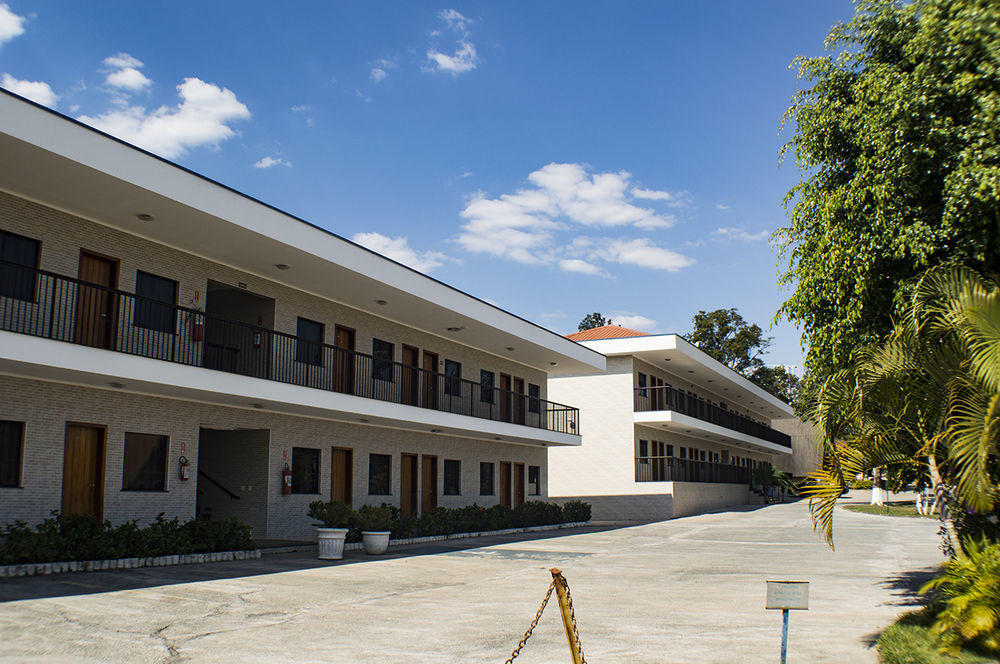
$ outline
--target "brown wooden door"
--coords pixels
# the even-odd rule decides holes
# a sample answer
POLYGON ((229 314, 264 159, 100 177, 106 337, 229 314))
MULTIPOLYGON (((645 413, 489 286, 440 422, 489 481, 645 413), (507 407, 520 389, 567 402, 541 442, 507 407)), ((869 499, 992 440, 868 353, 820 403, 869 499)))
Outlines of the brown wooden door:
POLYGON ((519 424, 524 424, 525 420, 525 383, 524 379, 515 377, 513 380, 513 393, 512 398, 513 402, 512 415, 513 415, 512 422, 519 424))
POLYGON ((423 354, 423 406, 427 408, 438 409, 438 377, 437 373, 438 365, 438 355, 425 350, 423 354))
POLYGON ((500 390, 499 394, 500 402, 500 420, 510 422, 512 409, 511 398, 511 376, 506 374, 500 373, 500 390))
POLYGON ((418 476, 417 455, 404 453, 403 452, 402 457, 400 487, 400 512, 402 517, 408 517, 416 514, 417 502, 417 484, 418 476))
POLYGON ((353 501, 353 450, 349 448, 341 448, 333 447, 332 452, 331 491, 331 500, 351 505, 353 501))
POLYGON ((105 428, 100 426, 67 424, 65 437, 62 512, 66 514, 93 514, 103 519, 104 459, 105 428))
POLYGON ((419 405, 419 349, 404 345, 402 348, 402 363, 404 367, 402 371, 403 382, 402 389, 403 402, 408 405, 419 405))
POLYGON ((500 462, 500 504, 507 507, 512 507, 511 484, 511 462, 500 462))
POLYGON ((522 463, 514 463, 513 486, 514 502, 513 507, 517 507, 525 502, 525 465, 522 463))
POLYGON ((438 471, 437 458, 436 456, 423 455, 421 460, 422 464, 421 507, 422 513, 426 513, 437 506, 438 471))
MULTIPOLYGON (((114 294, 98 288, 91 288, 82 284, 78 286, 77 297, 75 339, 77 343, 102 348, 112 348, 115 341, 118 303, 118 297, 114 294)), ((118 260, 81 251, 79 263, 78 277, 81 281, 110 289, 117 288, 118 270, 118 260)))
POLYGON ((335 331, 334 344, 336 348, 335 353, 335 387, 336 391, 349 394, 354 394, 355 358, 355 330, 337 325, 335 331))

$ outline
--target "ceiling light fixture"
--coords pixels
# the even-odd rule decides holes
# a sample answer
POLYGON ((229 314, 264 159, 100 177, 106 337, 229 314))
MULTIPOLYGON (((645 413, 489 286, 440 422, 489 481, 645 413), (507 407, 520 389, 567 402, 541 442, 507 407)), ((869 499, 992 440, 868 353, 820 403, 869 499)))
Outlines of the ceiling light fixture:
POLYGON ((506 350, 512 352, 516 349, 513 347, 508 346, 507 348, 506 346, 506 350))
POLYGON ((429 430, 433 433, 439 433, 443 430, 439 429, 435 429, 437 428, 429 430))
POLYGON ((446 330, 450 332, 459 332, 465 329, 461 326, 453 326, 451 327, 447 327, 446 330))
POLYGON ((121 389, 125 387, 125 384, 121 382, 113 382, 109 383, 110 386, 116 389, 121 389))
POLYGON ((152 221, 156 218, 152 214, 146 213, 138 213, 134 216, 141 221, 148 222, 152 221))
POLYGON ((377 305, 384 306, 388 304, 387 300, 379 299, 374 301, 377 305))
POLYGON ((288 270, 290 269, 290 265, 282 263, 278 263, 274 265, 276 266, 275 267, 280 270, 288 270))

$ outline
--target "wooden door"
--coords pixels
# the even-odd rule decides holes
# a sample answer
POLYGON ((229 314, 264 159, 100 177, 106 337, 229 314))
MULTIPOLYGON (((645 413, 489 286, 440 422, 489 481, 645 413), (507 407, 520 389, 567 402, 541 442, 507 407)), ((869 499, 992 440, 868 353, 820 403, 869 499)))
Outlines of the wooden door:
POLYGON ((500 401, 500 420, 510 422, 511 420, 511 376, 506 374, 500 373, 500 389, 499 393, 500 401))
POLYGON ((421 460, 422 464, 421 507, 421 512, 425 513, 438 506, 437 505, 438 471, 437 458, 436 456, 423 455, 421 460))
POLYGON ((525 399, 524 395, 525 389, 525 381, 521 378, 513 377, 513 393, 512 398, 513 402, 512 415, 513 415, 512 422, 519 424, 524 424, 525 420, 525 399))
POLYGON ((417 482, 418 478, 417 455, 404 453, 403 452, 402 457, 400 487, 400 512, 402 517, 408 517, 416 514, 417 502, 417 482))
POLYGON ((103 506, 105 443, 106 430, 103 426, 67 424, 65 437, 62 512, 66 514, 95 514, 99 519, 103 518, 103 506))
POLYGON ((402 381, 403 379, 402 391, 403 403, 415 406, 419 405, 419 349, 404 345, 402 348, 402 363, 404 366, 402 372, 402 381))
POLYGON ((665 443, 657 441, 652 441, 653 467, 653 481, 664 481, 666 478, 665 470, 666 466, 665 453, 665 443))
POLYGON ((353 450, 349 448, 341 448, 333 447, 332 452, 331 491, 331 501, 338 501, 348 505, 352 505, 353 499, 353 450))
POLYGON ((511 462, 500 462, 500 504, 507 507, 512 507, 511 484, 511 462))
POLYGON ((425 350, 423 354, 423 406, 427 408, 438 409, 438 355, 425 350))
POLYGON ((335 347, 335 391, 350 394, 354 394, 355 360, 355 330, 337 325, 335 329, 334 343, 335 347))
POLYGON ((513 493, 514 495, 514 502, 513 507, 517 507, 525 502, 525 465, 522 463, 514 463, 514 475, 513 477, 514 487, 513 493))
MULTIPOLYGON (((115 343, 118 302, 116 294, 98 288, 91 288, 81 284, 78 287, 77 296, 75 338, 76 343, 102 348, 111 349, 115 343)), ((78 277, 81 281, 110 289, 117 288, 118 272, 118 263, 116 259, 101 256, 81 250, 79 262, 78 277)))

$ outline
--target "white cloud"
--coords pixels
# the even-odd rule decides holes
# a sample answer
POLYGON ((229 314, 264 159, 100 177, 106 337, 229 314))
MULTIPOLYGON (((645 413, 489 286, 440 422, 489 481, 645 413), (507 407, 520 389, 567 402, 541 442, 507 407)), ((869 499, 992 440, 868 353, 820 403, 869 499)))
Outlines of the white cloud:
POLYGON ((215 146, 236 133, 227 123, 251 117, 250 110, 229 90, 190 76, 176 87, 182 102, 173 107, 162 106, 149 112, 142 105, 111 109, 98 116, 79 116, 79 120, 152 152, 168 158, 180 156, 188 149, 201 146, 215 146))
POLYGON ((649 333, 653 333, 657 332, 657 321, 641 315, 632 312, 612 311, 608 317, 614 325, 649 333))
POLYGON ((278 158, 269 156, 265 156, 257 162, 253 164, 253 167, 259 169, 267 169, 276 166, 283 166, 290 167, 292 164, 288 161, 282 158, 278 158))
POLYGON ((5 72, 0 79, 0 86, 16 94, 20 95, 37 103, 45 106, 54 108, 59 98, 54 92, 48 83, 40 81, 19 80, 5 72))
POLYGON ((658 246, 646 238, 637 238, 633 239, 617 239, 604 242, 594 249, 594 254, 608 261, 628 265, 632 265, 649 269, 665 270, 675 272, 691 265, 696 261, 674 251, 658 246))
POLYGON ((469 34, 468 25, 472 21, 454 9, 446 9, 439 13, 439 17, 448 24, 449 29, 464 36, 469 34))
POLYGON ((564 271, 595 275, 603 274, 603 270, 598 266, 580 259, 570 258, 572 259, 561 259, 559 262, 560 269, 564 271))
POLYGON ((766 240, 770 235, 770 230, 763 230, 757 233, 750 233, 743 229, 732 227, 721 227, 712 232, 712 239, 718 242, 723 242, 740 241, 748 243, 766 240))
POLYGON ((370 76, 371 80, 377 83, 381 82, 387 77, 387 73, 384 69, 377 67, 373 67, 370 72, 370 76))
POLYGON ((389 71, 398 68, 398 60, 394 57, 389 58, 382 58, 372 63, 372 67, 370 71, 370 77, 373 82, 379 83, 386 79, 389 71))
POLYGON ((25 18, 14 13, 6 3, 0 3, 0 46, 5 43, 24 33, 25 30, 23 26, 25 18))
POLYGON ((297 113, 302 112, 309 112, 313 110, 312 106, 304 105, 296 105, 291 107, 290 106, 290 110, 297 113))
POLYGON ((433 49, 427 50, 427 59, 432 63, 430 69, 434 71, 443 71, 451 73, 453 76, 473 70, 477 67, 477 53, 474 45, 469 42, 463 41, 458 44, 457 50, 451 55, 446 54, 433 49))
POLYGON ((144 65, 141 61, 127 53, 121 52, 115 55, 105 58, 103 62, 108 67, 114 70, 129 68, 140 68, 144 65))
POLYGON ((418 252, 409 246, 406 236, 390 237, 376 232, 356 233, 351 239, 357 243, 423 273, 428 273, 450 259, 445 253, 434 251, 418 252))
POLYGON ((727 205, 719 203, 720 204, 716 204, 716 209, 722 211, 726 211, 730 209, 731 208, 727 205))
POLYGON ((106 78, 106 83, 116 88, 133 92, 139 91, 150 86, 153 82, 138 70, 144 66, 142 62, 127 53, 120 53, 105 58, 103 62, 110 70, 106 78))

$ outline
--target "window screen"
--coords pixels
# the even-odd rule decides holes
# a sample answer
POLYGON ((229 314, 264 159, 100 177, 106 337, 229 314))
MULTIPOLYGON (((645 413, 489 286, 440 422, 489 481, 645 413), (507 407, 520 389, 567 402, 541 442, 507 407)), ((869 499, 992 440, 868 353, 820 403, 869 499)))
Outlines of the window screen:
POLYGON ((481 370, 480 375, 480 402, 494 404, 494 395, 495 373, 490 371, 481 370))
POLYGON ((491 462, 480 462, 480 495, 494 495, 494 468, 495 464, 491 462))
POLYGON ((124 446, 123 482, 122 491, 164 491, 166 487, 165 477, 168 442, 168 436, 126 432, 124 446))
POLYGON ((136 296, 133 318, 133 325, 144 328, 169 333, 175 333, 175 308, 177 297, 178 282, 137 270, 135 292, 136 296))
POLYGON ((319 494, 319 471, 320 449, 292 447, 292 493, 303 494, 319 494))
POLYGON ((11 233, 0 231, 0 296, 4 296, 24 300, 33 301, 35 297, 36 276, 33 270, 38 267, 40 243, 32 239, 11 233))
POLYGON ((24 422, 6 421, 0 421, 0 487, 19 487, 24 425, 24 422))
POLYGON ((446 395, 453 396, 461 396, 461 363, 450 360, 445 360, 445 381, 444 390, 446 395))
POLYGON ((394 344, 378 339, 373 339, 373 351, 372 378, 385 381, 393 381, 393 360, 394 344))
POLYGON ((322 323, 299 317, 297 323, 296 361, 322 367, 324 326, 322 323))
POLYGON ((461 469, 461 462, 458 460, 450 460, 446 459, 444 462, 444 484, 443 491, 444 495, 460 495, 461 479, 460 481, 461 469))
POLYGON ((369 454, 369 495, 391 495, 390 482, 391 457, 389 455, 377 454, 369 454))
POLYGON ((529 465, 528 468, 527 480, 528 484, 528 495, 540 495, 540 467, 529 465))

